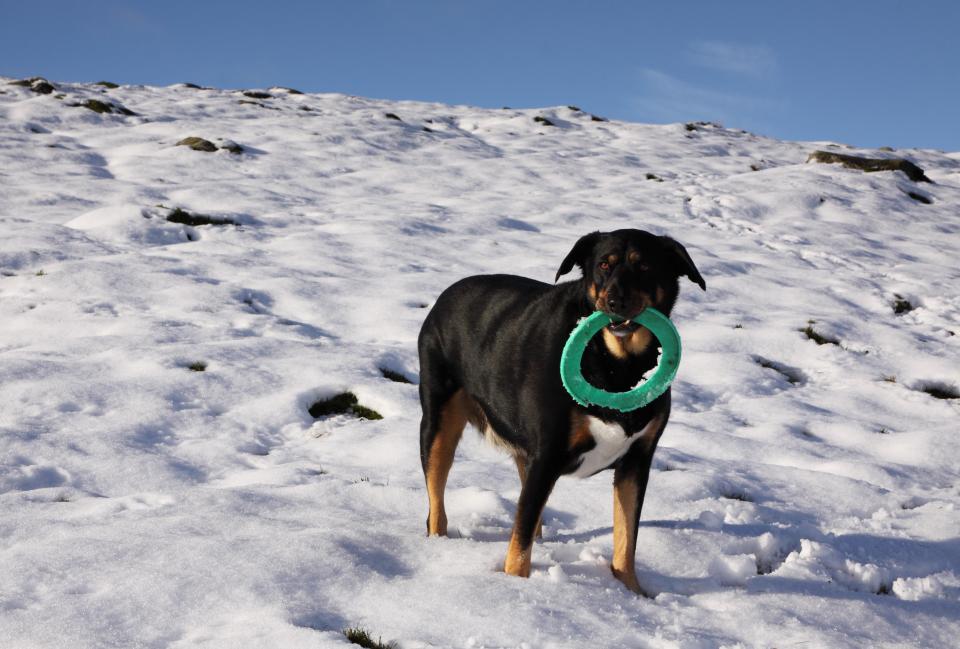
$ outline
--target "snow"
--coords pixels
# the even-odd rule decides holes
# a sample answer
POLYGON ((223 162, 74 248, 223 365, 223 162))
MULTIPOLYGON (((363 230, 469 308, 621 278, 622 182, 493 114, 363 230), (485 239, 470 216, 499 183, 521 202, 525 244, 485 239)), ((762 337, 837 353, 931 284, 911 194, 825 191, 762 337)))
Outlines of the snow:
POLYGON ((936 399, 920 390, 960 385, 960 154, 927 150, 859 151, 839 144, 783 142, 728 128, 600 122, 569 108, 498 110, 279 91, 253 105, 237 90, 57 83, 56 93, 41 95, 1 81, 0 92, 0 622, 5 645, 17 647, 349 647, 340 629, 359 625, 399 647, 947 647, 960 635, 960 401, 936 399), (528 581, 500 573, 519 489, 514 462, 468 433, 459 449, 447 492, 451 538, 425 538, 426 499, 418 456, 419 405, 415 385, 389 382, 380 367, 417 378, 415 338, 428 307, 444 287, 465 275, 504 271, 549 281, 573 243, 587 231, 638 226, 682 241, 708 282, 706 293, 685 282, 673 317, 685 345, 669 423, 656 456, 638 538, 638 579, 653 598, 635 597, 611 577, 611 474, 560 481, 548 504, 528 581), (918 187, 899 172, 868 173, 804 161, 813 149, 909 157, 936 183, 918 187), (316 422, 306 410, 315 400, 348 390, 384 417, 373 422, 339 414, 316 422), (188 136, 241 144, 244 153, 194 151, 175 143, 188 136), (163 218, 174 207, 241 224, 186 226, 163 218), (76 104, 89 97, 113 101, 138 115, 97 114, 76 104), (800 331, 808 326, 840 343, 817 345, 800 331), (896 316, 891 305, 898 294, 916 308, 896 316), (908 197, 909 190, 932 198, 930 206, 908 197))

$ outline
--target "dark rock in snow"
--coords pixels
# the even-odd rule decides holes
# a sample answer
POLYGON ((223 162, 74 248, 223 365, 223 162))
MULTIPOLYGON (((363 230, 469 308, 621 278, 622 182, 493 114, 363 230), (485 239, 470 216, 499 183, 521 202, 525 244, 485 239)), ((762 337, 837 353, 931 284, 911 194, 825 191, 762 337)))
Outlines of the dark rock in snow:
POLYGON ((807 162, 832 163, 839 163, 848 168, 861 170, 866 172, 889 171, 903 171, 913 182, 932 182, 925 174, 923 169, 911 162, 901 158, 869 158, 817 150, 809 155, 807 162))
POLYGON ((30 78, 9 82, 9 85, 13 85, 26 87, 39 94, 50 94, 56 89, 55 86, 42 77, 32 77, 30 78))

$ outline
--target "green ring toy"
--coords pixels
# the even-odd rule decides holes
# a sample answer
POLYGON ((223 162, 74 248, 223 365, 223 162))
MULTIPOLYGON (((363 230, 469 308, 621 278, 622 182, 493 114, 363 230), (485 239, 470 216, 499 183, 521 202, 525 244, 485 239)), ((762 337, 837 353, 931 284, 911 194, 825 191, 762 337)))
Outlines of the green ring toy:
POLYGON ((641 384, 626 392, 609 392, 591 385, 582 375, 581 364, 586 345, 597 334, 614 319, 599 310, 581 320, 571 333, 562 351, 560 367, 563 385, 574 400, 584 407, 594 405, 626 412, 644 407, 664 393, 672 382, 678 369, 681 353, 681 344, 679 334, 670 319, 660 312, 652 308, 647 308, 632 321, 650 330, 660 343, 661 355, 655 373, 641 384))

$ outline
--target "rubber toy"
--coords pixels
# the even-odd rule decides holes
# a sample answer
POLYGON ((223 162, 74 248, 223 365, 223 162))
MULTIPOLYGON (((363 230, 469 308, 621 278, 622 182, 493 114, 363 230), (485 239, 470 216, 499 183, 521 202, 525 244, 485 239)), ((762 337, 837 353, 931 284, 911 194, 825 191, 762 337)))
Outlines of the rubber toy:
POLYGON ((646 406, 666 391, 675 377, 681 357, 681 344, 678 332, 668 317, 653 308, 647 308, 632 320, 651 331, 660 343, 661 354, 654 374, 627 392, 609 392, 591 385, 582 375, 581 364, 586 346, 593 337, 614 320, 607 314, 597 311, 580 321, 569 337, 562 351, 560 367, 562 381, 565 388, 576 402, 585 407, 593 405, 628 412, 646 406))

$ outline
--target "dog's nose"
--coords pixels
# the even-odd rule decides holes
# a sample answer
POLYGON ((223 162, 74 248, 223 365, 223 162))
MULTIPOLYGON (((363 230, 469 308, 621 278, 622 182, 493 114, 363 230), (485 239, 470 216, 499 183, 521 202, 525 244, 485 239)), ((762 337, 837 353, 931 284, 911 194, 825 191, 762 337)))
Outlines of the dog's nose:
POLYGON ((606 301, 606 305, 608 310, 615 313, 617 312, 622 303, 621 299, 617 295, 610 293, 608 293, 606 301))

